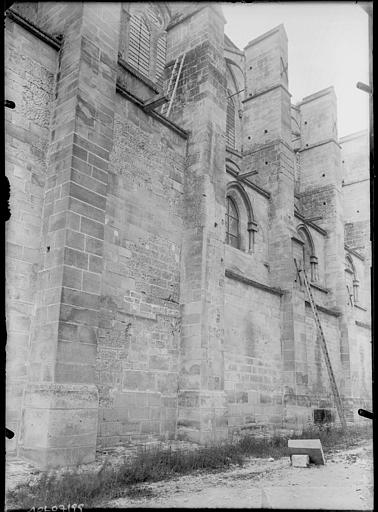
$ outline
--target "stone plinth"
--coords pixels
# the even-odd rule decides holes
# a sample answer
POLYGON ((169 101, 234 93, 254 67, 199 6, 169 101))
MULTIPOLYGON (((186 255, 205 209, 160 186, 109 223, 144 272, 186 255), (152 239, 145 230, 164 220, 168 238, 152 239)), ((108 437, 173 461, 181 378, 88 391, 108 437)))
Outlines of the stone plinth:
POLYGON ((19 444, 19 456, 31 460, 43 469, 54 467, 91 462, 95 460, 98 413, 98 393, 96 385, 64 384, 43 383, 45 384, 31 384, 25 392, 23 418, 19 444))

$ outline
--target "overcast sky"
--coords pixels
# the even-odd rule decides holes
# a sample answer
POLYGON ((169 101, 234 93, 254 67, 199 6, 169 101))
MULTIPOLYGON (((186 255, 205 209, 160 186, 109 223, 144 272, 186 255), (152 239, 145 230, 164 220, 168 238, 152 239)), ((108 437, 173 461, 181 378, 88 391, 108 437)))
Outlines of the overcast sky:
POLYGON ((356 88, 356 83, 360 81, 369 85, 368 14, 352 1, 340 2, 262 2, 250 4, 242 3, 222 3, 223 12, 226 19, 225 32, 240 49, 244 48, 248 42, 283 22, 288 37, 289 89, 292 95, 292 102, 295 103, 308 95, 332 85, 334 86, 338 102, 338 133, 340 137, 369 127, 368 94, 356 88))

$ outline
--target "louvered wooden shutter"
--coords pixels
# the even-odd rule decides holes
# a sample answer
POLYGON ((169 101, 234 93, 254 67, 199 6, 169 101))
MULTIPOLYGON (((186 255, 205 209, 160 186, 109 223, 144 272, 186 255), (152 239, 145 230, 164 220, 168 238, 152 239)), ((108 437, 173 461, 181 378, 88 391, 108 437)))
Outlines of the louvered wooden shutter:
POLYGON ((162 34, 158 40, 157 45, 157 49, 156 72, 156 82, 161 86, 163 85, 164 73, 165 66, 166 62, 166 34, 162 34))
POLYGON ((150 34, 149 30, 141 16, 135 15, 130 18, 130 26, 128 56, 128 62, 144 75, 148 77, 149 75, 150 51, 150 34))
POLYGON ((226 145, 232 148, 235 148, 235 106, 233 101, 232 98, 228 98, 227 103, 227 107, 226 130, 226 145))

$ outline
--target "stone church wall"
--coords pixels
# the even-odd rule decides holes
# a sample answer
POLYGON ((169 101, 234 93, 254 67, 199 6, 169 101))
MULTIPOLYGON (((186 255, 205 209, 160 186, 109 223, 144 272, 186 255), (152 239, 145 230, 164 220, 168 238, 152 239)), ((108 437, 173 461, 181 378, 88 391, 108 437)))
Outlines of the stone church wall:
POLYGON ((37 38, 24 28, 6 18, 5 29, 5 99, 15 102, 16 106, 15 110, 5 109, 6 144, 5 156, 6 174, 10 183, 10 206, 11 216, 6 225, 5 265, 7 289, 6 293, 7 369, 7 401, 8 409, 6 419, 7 427, 17 433, 8 449, 13 450, 17 438, 21 409, 23 392, 27 377, 27 366, 31 333, 35 316, 36 296, 38 289, 37 275, 41 267, 42 255, 40 241, 42 222, 43 194, 46 178, 46 158, 50 136, 50 121, 55 89, 55 76, 58 59, 56 50, 37 38))
POLYGON ((23 20, 12 14, 6 18, 6 99, 16 102, 16 110, 6 109, 6 166, 11 188, 11 217, 6 226, 7 404, 7 427, 17 432, 9 447, 42 466, 91 462, 97 449, 138 441, 176 438, 205 443, 256 430, 297 429, 314 422, 314 409, 330 409, 337 420, 329 379, 306 291, 297 278, 293 257, 317 261, 318 277, 311 286, 322 323, 336 380, 350 420, 360 406, 370 409, 371 352, 369 220, 367 206, 367 178, 366 139, 360 134, 337 140, 336 98, 332 87, 313 94, 291 109, 287 70, 287 37, 282 24, 250 42, 244 52, 234 51, 238 64, 247 59, 237 78, 248 87, 237 100, 235 147, 226 147, 227 109, 232 43, 224 38, 224 19, 219 5, 161 5, 162 30, 167 36, 165 87, 178 56, 186 55, 169 120, 147 102, 160 99, 153 64, 147 77, 127 62, 128 25, 130 4, 77 2, 66 4, 47 2, 15 6, 23 20), (239 215, 236 248, 225 243, 226 197, 236 202, 239 215), (358 299, 352 304, 345 287, 359 281, 358 299), (292 141, 290 110, 295 110, 295 148, 292 141), (307 247, 300 230, 305 230, 314 247, 307 247), (225 45, 229 55, 226 66, 225 45))
POLYGON ((180 315, 179 305, 180 261, 183 203, 183 181, 186 141, 172 130, 147 116, 141 109, 118 94, 114 128, 114 143, 110 158, 109 184, 107 198, 104 252, 105 258, 101 292, 102 298, 97 358, 97 384, 99 391, 99 433, 98 442, 102 445, 113 445, 119 441, 124 442, 137 437, 141 439, 151 434, 174 436, 176 425, 178 361, 179 353, 180 315))
POLYGON ((266 426, 282 425, 283 405, 282 366, 281 358, 280 297, 226 277, 225 304, 225 388, 227 396, 229 432, 266 426))

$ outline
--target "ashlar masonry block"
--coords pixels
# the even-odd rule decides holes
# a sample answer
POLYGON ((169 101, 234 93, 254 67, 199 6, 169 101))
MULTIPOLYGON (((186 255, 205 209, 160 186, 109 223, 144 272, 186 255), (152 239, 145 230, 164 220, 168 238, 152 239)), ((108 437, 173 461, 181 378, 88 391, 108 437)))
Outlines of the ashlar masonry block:
POLYGON ((291 454, 291 465, 294 467, 308 467, 310 463, 310 459, 309 455, 297 455, 293 454, 292 456, 291 454))
POLYGON ((21 426, 19 446, 19 455, 26 458, 31 459, 43 469, 56 466, 89 462, 94 459, 97 433, 98 401, 98 392, 95 385, 84 385, 44 383, 45 384, 30 384, 25 392, 24 400, 23 419, 21 426))

